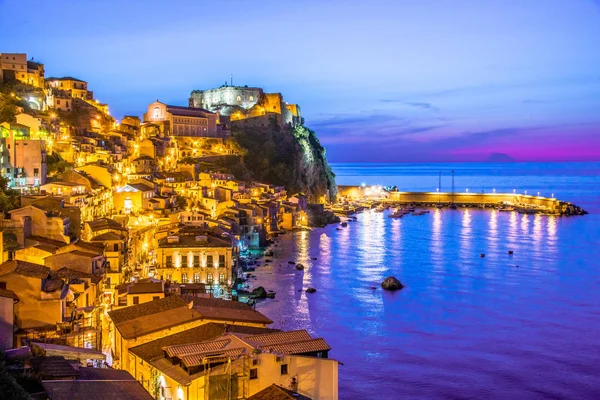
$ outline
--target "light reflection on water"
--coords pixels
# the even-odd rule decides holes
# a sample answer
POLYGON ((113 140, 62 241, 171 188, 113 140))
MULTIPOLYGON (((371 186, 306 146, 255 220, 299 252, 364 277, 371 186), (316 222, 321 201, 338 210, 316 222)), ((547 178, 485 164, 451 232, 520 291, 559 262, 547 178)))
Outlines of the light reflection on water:
POLYGON ((454 397, 531 398, 542 397, 593 398, 600 390, 596 372, 596 355, 600 353, 600 293, 597 289, 599 246, 591 246, 600 235, 600 220, 596 214, 580 218, 562 218, 485 210, 431 210, 431 214, 394 220, 383 213, 366 212, 358 216, 358 221, 338 230, 336 225, 281 237, 281 246, 275 248, 274 264, 286 265, 288 260, 304 262, 307 267, 304 272, 267 266, 256 269, 260 286, 277 291, 277 298, 259 303, 257 309, 276 321, 273 327, 289 329, 307 329, 316 336, 324 337, 333 348, 330 356, 345 363, 340 368, 340 398, 396 398, 399 392, 408 398, 454 397), (370 289, 388 275, 395 275, 407 285, 401 292, 391 293, 370 289), (319 290, 314 295, 303 293, 309 284, 319 290))

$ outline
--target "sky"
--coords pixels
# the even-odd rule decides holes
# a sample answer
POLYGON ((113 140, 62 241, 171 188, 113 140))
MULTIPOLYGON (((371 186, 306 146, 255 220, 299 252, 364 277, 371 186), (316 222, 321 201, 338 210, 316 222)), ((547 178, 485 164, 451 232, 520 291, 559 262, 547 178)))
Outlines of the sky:
POLYGON ((109 104, 113 116, 142 115, 147 105, 157 99, 170 104, 185 105, 191 91, 219 87, 233 75, 234 84, 263 87, 267 92, 281 92, 287 102, 300 104, 306 125, 317 132, 331 162, 393 162, 484 161, 493 153, 504 153, 520 161, 600 161, 600 0, 416 0, 304 0, 138 1, 0 0, 0 52, 23 52, 45 64, 46 76, 74 76, 87 81, 96 98, 109 104))

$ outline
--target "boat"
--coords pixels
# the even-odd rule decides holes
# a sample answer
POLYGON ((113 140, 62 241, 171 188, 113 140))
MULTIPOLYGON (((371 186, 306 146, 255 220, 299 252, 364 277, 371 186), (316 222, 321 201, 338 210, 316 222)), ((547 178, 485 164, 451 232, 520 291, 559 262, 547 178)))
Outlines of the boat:
POLYGON ((388 217, 393 218, 401 218, 407 214, 409 213, 409 211, 401 208, 398 208, 388 215, 388 217))
POLYGON ((429 213, 429 211, 427 210, 419 210, 421 211, 416 211, 412 212, 412 215, 415 216, 421 216, 429 213))
POLYGON ((517 209, 513 206, 507 206, 505 207, 500 207, 499 206, 498 211, 505 212, 512 212, 516 210, 517 209))

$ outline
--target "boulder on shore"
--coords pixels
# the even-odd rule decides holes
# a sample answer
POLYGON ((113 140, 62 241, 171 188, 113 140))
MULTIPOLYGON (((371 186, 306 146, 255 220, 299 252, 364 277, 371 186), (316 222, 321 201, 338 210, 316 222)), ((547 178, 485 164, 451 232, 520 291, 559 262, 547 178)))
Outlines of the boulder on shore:
POLYGON ((299 263, 295 265, 295 268, 298 270, 304 270, 305 268, 303 264, 299 263))
POLYGON ((381 284, 381 287, 385 290, 393 291, 402 289, 404 286, 398 279, 392 276, 388 276, 381 284))
POLYGON ((287 263, 292 265, 296 263, 293 261, 287 261, 289 262, 287 263))
POLYGON ((267 291, 261 286, 258 287, 251 291, 253 297, 255 298, 262 299, 267 297, 267 291))
POLYGON ((317 290, 314 288, 310 287, 306 289, 306 293, 315 293, 317 290))

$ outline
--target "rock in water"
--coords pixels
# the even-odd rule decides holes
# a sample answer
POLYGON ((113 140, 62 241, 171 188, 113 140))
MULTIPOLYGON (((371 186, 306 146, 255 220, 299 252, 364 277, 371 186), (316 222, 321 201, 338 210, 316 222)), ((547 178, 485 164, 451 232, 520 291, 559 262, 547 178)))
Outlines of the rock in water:
POLYGON ((257 298, 262 299, 267 297, 267 291, 261 286, 258 287, 251 291, 253 297, 257 298))
POLYGON ((298 270, 304 270, 305 268, 303 264, 299 263, 295 265, 295 268, 298 270))
POLYGON ((398 279, 392 276, 388 276, 381 284, 381 286, 384 290, 388 290, 393 291, 402 289, 404 286, 398 279))
POLYGON ((293 261, 288 261, 288 264, 292 264, 291 265, 296 263, 293 261))
POLYGON ((314 288, 310 287, 306 289, 306 293, 315 293, 317 290, 314 288))

